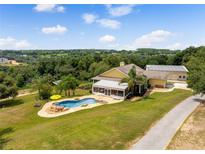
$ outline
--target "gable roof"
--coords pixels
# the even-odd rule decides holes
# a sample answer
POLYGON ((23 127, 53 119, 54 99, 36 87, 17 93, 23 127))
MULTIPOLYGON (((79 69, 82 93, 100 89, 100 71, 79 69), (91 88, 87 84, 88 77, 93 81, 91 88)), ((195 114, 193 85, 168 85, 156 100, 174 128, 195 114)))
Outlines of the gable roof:
MULTIPOLYGON (((129 64, 127 65, 121 66, 113 68, 107 71, 106 72, 108 72, 114 69, 119 71, 120 72, 121 72, 127 76, 128 76, 128 74, 134 65, 136 69, 136 73, 139 75, 143 75, 143 73, 145 70, 134 64, 129 64)), ((122 78, 112 77, 107 77, 103 75, 105 72, 103 73, 97 76, 92 78, 94 80, 105 80, 120 81, 121 79, 122 78)))
POLYGON ((132 68, 134 65, 136 69, 136 73, 142 75, 145 70, 144 70, 138 66, 134 64, 127 64, 129 65, 119 66, 121 67, 116 67, 116 69, 128 75, 128 74, 132 68))
POLYGON ((146 65, 146 71, 161 71, 176 72, 188 72, 187 68, 185 66, 171 65, 146 65))

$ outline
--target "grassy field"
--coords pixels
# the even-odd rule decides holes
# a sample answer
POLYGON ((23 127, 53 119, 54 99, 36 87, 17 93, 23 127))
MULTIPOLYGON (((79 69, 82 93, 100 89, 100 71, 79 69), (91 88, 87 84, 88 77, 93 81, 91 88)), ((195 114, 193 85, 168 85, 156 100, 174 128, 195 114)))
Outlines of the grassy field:
POLYGON ((201 104, 191 115, 185 122, 179 130, 171 142, 167 149, 178 150, 205 150, 205 105, 203 105, 201 104))
POLYGON ((35 95, 26 96, 15 99, 15 105, 0 109, 0 149, 126 149, 135 139, 140 137, 150 128, 152 124, 158 120, 173 107, 186 98, 191 95, 191 91, 179 90, 174 90, 173 92, 167 93, 155 93, 148 97, 138 102, 132 102, 126 101, 121 103, 109 105, 104 105, 94 108, 86 110, 82 110, 74 113, 55 118, 48 119, 37 116, 38 108, 33 107, 35 95))

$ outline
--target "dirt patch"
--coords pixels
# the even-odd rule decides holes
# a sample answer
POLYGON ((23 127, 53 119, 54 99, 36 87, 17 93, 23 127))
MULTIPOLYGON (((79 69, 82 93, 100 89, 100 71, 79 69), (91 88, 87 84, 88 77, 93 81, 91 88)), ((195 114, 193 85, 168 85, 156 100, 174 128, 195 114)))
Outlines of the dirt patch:
POLYGON ((185 122, 179 130, 173 139, 168 147, 168 149, 187 150, 205 150, 205 105, 200 105, 185 122))

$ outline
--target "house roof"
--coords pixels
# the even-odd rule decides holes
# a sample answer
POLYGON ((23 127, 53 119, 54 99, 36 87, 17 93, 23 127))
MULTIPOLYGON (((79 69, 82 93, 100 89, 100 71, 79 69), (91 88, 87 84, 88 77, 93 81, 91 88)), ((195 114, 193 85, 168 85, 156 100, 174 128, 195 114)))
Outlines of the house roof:
POLYGON ((185 66, 171 65, 146 65, 146 70, 149 71, 162 71, 177 72, 188 72, 187 68, 185 66))
POLYGON ((106 80, 117 81, 121 81, 123 79, 110 77, 99 76, 101 75, 94 77, 93 76, 92 80, 106 80))
MULTIPOLYGON (((128 74, 134 65, 136 69, 136 73, 139 75, 143 75, 143 73, 145 70, 134 64, 129 64, 127 65, 121 66, 113 68, 114 69, 115 69, 127 75, 128 75, 128 74)), ((92 78, 94 80, 106 80, 117 81, 121 81, 121 80, 120 78, 108 77, 104 76, 101 74, 97 76, 92 78)), ((111 69, 107 71, 113 70, 111 69)))
POLYGON ((128 74, 132 68, 134 65, 136 69, 136 73, 142 75, 145 70, 144 70, 138 66, 134 64, 127 64, 129 65, 119 66, 121 67, 116 67, 116 69, 126 74, 128 74))
POLYGON ((125 90, 128 86, 128 84, 126 83, 121 83, 118 81, 103 80, 101 80, 93 84, 93 86, 97 87, 112 88, 121 90, 125 90))

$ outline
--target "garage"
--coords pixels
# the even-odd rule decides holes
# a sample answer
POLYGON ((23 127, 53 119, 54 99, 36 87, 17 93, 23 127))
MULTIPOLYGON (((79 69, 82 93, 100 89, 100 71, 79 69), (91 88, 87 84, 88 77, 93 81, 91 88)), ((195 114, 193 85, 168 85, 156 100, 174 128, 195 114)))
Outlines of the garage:
POLYGON ((160 79, 149 79, 149 83, 151 87, 164 88, 166 87, 166 80, 160 79))

